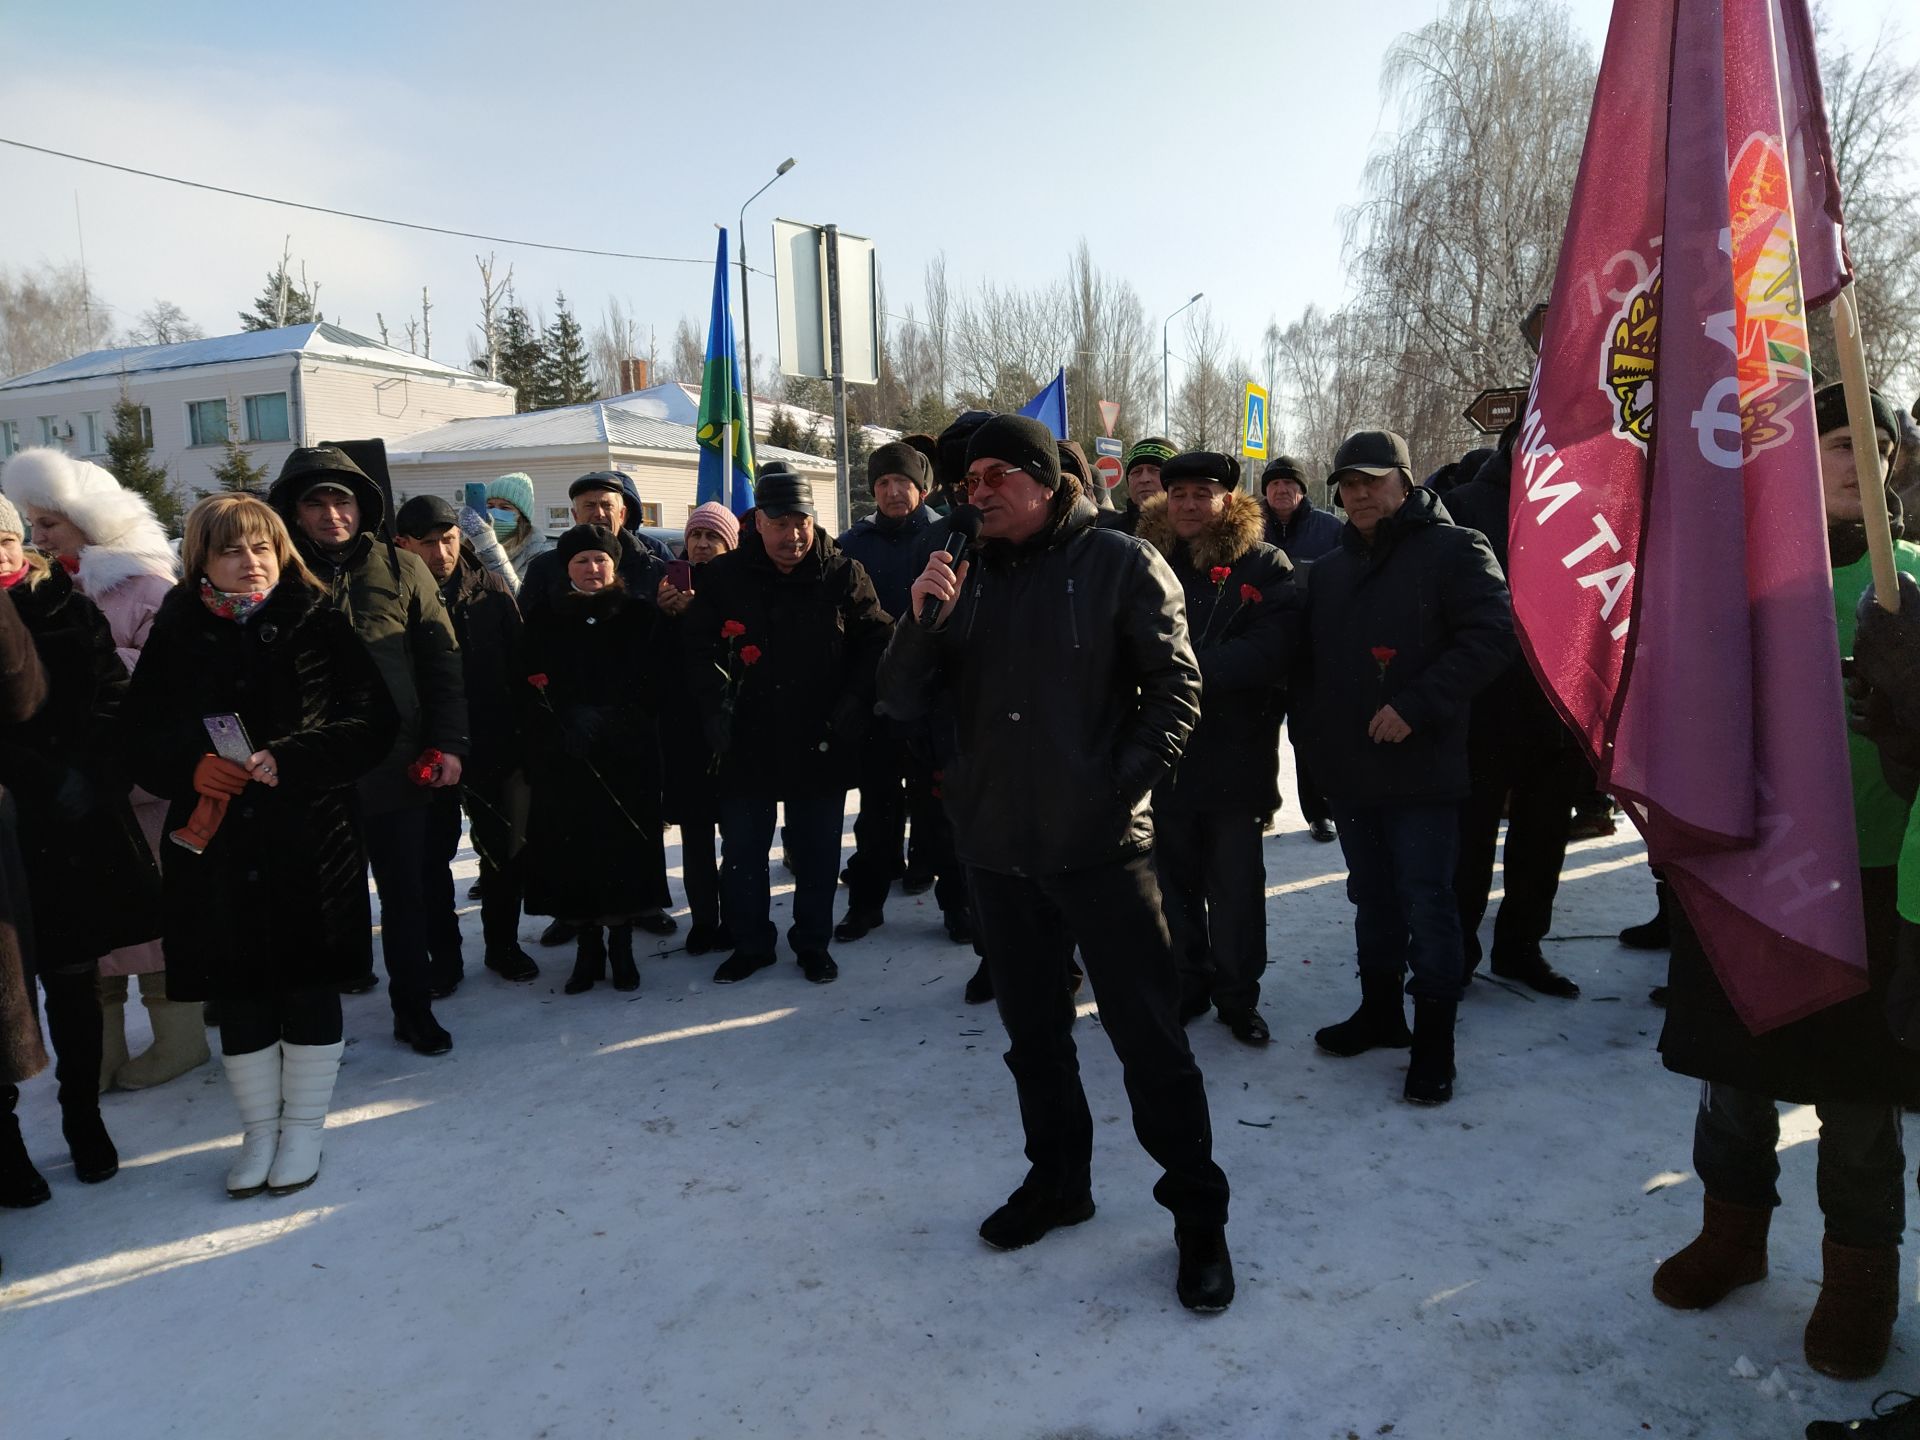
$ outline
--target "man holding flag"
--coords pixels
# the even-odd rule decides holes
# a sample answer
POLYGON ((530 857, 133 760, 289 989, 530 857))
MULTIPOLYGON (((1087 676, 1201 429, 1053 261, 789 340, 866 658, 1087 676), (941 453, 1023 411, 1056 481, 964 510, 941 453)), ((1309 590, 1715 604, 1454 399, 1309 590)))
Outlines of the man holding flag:
MULTIPOLYGON (((1882 888, 1860 866, 1878 859, 1880 835, 1855 830, 1836 615, 1826 541, 1834 491, 1823 501, 1804 307, 1839 297, 1850 277, 1805 0, 1649 0, 1615 9, 1530 400, 1514 456, 1509 573, 1523 644, 1545 691, 1587 744, 1604 784, 1627 805, 1679 902, 1674 938, 1676 993, 1691 946, 1704 984, 1677 994, 1663 1049, 1675 1067, 1710 1075, 1696 1132, 1696 1165, 1706 1193, 1702 1236, 1659 1269, 1654 1293, 1669 1304, 1699 1308, 1764 1275, 1772 1195, 1771 1082, 1754 1105, 1722 1088, 1762 1080, 1759 1068, 1733 1076, 1726 1056, 1683 1062, 1708 988, 1757 1056, 1844 1021, 1823 1013, 1869 989, 1867 915, 1882 888)), ((1828 1130, 1819 1162, 1827 1222, 1824 1287, 1804 1339, 1808 1362, 1828 1374, 1866 1376, 1883 1364, 1897 1300, 1898 1187, 1881 1184, 1899 1129, 1840 1122, 1833 1091, 1813 1089, 1828 1130)), ((1855 511, 1892 587, 1878 484, 1856 491, 1855 511)), ((1869 1056, 1857 1049, 1836 1059, 1855 1083, 1869 1056)))

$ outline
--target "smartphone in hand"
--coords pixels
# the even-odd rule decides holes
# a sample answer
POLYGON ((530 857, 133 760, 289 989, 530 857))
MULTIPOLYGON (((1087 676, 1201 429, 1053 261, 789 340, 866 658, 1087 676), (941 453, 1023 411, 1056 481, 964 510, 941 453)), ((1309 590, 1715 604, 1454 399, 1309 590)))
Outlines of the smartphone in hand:
POLYGON ((474 510, 484 517, 488 514, 488 499, 486 483, 469 481, 464 486, 465 505, 474 510))
POLYGON ((234 713, 204 716, 203 721, 214 751, 219 757, 244 766, 256 751, 239 717, 234 713))
POLYGON ((668 562, 666 569, 666 581, 675 589, 683 593, 689 593, 693 590, 692 579, 692 564, 685 560, 674 560, 668 562))

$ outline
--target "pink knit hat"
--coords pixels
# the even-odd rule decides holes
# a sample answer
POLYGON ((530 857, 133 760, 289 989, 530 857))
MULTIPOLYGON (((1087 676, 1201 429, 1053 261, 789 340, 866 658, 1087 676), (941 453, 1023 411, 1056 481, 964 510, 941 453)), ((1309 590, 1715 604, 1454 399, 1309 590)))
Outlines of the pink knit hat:
POLYGON ((719 502, 706 502, 694 509, 687 518, 685 529, 702 528, 719 533, 726 539, 728 550, 737 549, 739 540, 738 521, 732 512, 719 502))

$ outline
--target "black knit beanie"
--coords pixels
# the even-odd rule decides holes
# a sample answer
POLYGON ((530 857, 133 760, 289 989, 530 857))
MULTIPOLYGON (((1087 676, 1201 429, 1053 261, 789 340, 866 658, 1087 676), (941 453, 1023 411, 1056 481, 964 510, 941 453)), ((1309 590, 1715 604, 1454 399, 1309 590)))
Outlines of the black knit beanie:
MULTIPOLYGON (((1849 424, 1843 385, 1836 381, 1817 390, 1813 398, 1818 432, 1822 434, 1849 424)), ((1890 402, 1876 390, 1869 389, 1874 426, 1891 440, 1897 449, 1900 438, 1899 418, 1890 402)))
POLYGON ((560 537, 555 546, 563 565, 579 554, 591 550, 598 550, 608 555, 618 567, 621 557, 621 543, 616 533, 608 527, 589 524, 577 524, 560 537))
POLYGON ((990 417, 974 431, 967 445, 966 462, 969 468, 980 459, 994 459, 1023 471, 1049 491, 1060 487, 1061 468, 1058 444, 1050 429, 1039 420, 1024 416, 1003 414, 990 417))
POLYGON ((931 468, 925 455, 916 447, 903 440, 887 443, 874 450, 867 459, 867 475, 870 493, 874 490, 880 478, 892 474, 904 476, 920 490, 923 498, 931 488, 931 468))
POLYGON ((1286 479, 1296 485, 1304 494, 1307 488, 1307 476, 1303 465, 1293 456, 1283 454, 1272 457, 1263 468, 1260 481, 1262 490, 1275 479, 1286 479))

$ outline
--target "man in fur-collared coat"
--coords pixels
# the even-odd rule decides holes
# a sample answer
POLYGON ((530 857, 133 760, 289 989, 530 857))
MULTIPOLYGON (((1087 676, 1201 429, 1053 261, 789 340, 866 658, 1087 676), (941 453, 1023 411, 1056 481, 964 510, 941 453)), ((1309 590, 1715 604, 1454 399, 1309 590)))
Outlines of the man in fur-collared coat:
POLYGON ((1262 831, 1278 803, 1278 715, 1270 696, 1286 673, 1296 639, 1300 608, 1288 556, 1263 540, 1264 513, 1257 499, 1237 492, 1239 465, 1225 453, 1193 452, 1169 458, 1160 472, 1167 492, 1142 504, 1136 535, 1165 556, 1185 593, 1189 631, 1202 674, 1201 716, 1178 763, 1154 790, 1155 864, 1174 948, 1182 968, 1182 1019, 1194 1018, 1211 1006, 1244 1044, 1265 1045, 1271 1036, 1257 1006, 1266 953, 1262 831))

